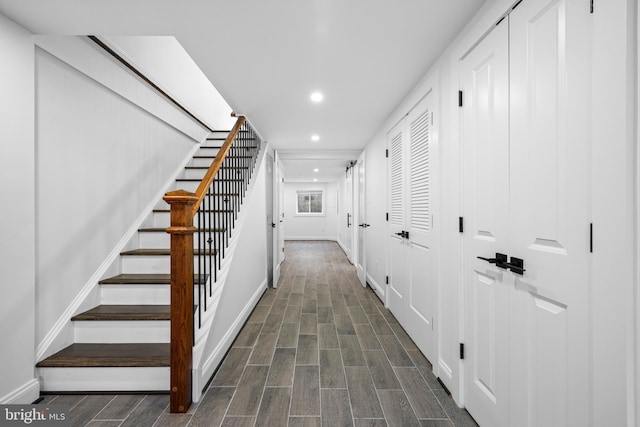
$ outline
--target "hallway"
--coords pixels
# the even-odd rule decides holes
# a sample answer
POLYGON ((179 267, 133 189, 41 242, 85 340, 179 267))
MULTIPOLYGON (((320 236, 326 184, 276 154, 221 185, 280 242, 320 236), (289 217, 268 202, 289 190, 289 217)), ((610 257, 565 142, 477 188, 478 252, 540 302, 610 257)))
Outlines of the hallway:
POLYGON ((45 396, 44 403, 69 404, 72 426, 307 426, 472 426, 476 425, 466 411, 459 409, 432 375, 430 365, 394 318, 370 289, 361 288, 354 269, 335 242, 290 241, 286 243, 286 260, 282 265, 279 288, 267 290, 240 333, 200 402, 193 405, 187 414, 168 414, 168 395, 131 395, 45 396))

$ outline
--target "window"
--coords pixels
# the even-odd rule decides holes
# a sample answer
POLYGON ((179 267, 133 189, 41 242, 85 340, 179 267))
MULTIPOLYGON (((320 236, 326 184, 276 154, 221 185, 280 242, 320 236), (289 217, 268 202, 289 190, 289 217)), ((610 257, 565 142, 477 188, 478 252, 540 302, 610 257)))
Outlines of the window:
POLYGON ((323 214, 323 191, 297 191, 297 201, 296 214, 307 215, 311 214, 311 215, 315 214, 316 215, 323 214))

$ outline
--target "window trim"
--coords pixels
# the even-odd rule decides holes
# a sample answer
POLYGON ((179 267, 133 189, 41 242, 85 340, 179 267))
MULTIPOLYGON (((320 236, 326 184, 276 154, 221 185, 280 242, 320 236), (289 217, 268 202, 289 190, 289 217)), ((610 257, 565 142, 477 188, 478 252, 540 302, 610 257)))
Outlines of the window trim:
POLYGON ((325 189, 307 189, 305 190, 296 190, 295 212, 295 216, 306 217, 315 217, 326 216, 325 201, 325 189), (298 210, 299 206, 299 196, 302 194, 306 194, 310 196, 313 193, 321 193, 321 206, 322 212, 301 212, 298 210))

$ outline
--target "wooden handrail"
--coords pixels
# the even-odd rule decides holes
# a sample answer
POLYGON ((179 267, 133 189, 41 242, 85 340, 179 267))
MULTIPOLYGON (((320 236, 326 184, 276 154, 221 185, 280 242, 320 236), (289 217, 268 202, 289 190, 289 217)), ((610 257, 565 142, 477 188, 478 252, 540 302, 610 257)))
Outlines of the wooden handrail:
POLYGON ((197 199, 193 207, 192 214, 196 214, 200 205, 204 199, 210 186, 222 164, 245 120, 245 116, 239 116, 235 124, 209 168, 195 192, 195 195, 197 199))
POLYGON ((195 121, 210 132, 214 131, 205 123, 188 110, 182 105, 158 86, 139 70, 117 53, 111 48, 97 37, 91 34, 87 37, 111 55, 123 65, 163 96, 195 121))

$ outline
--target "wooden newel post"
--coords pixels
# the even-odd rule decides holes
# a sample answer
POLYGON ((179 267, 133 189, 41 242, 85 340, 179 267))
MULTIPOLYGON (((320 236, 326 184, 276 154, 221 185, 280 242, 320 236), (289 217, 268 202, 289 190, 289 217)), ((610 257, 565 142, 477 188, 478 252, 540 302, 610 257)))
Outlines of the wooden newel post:
POLYGON ((170 206, 170 212, 171 224, 167 231, 171 236, 171 311, 170 398, 170 413, 186 413, 192 402, 192 357, 193 335, 193 290, 194 286, 193 243, 193 233, 197 230, 193 225, 193 207, 197 200, 196 194, 181 190, 166 193, 164 199, 170 206))

